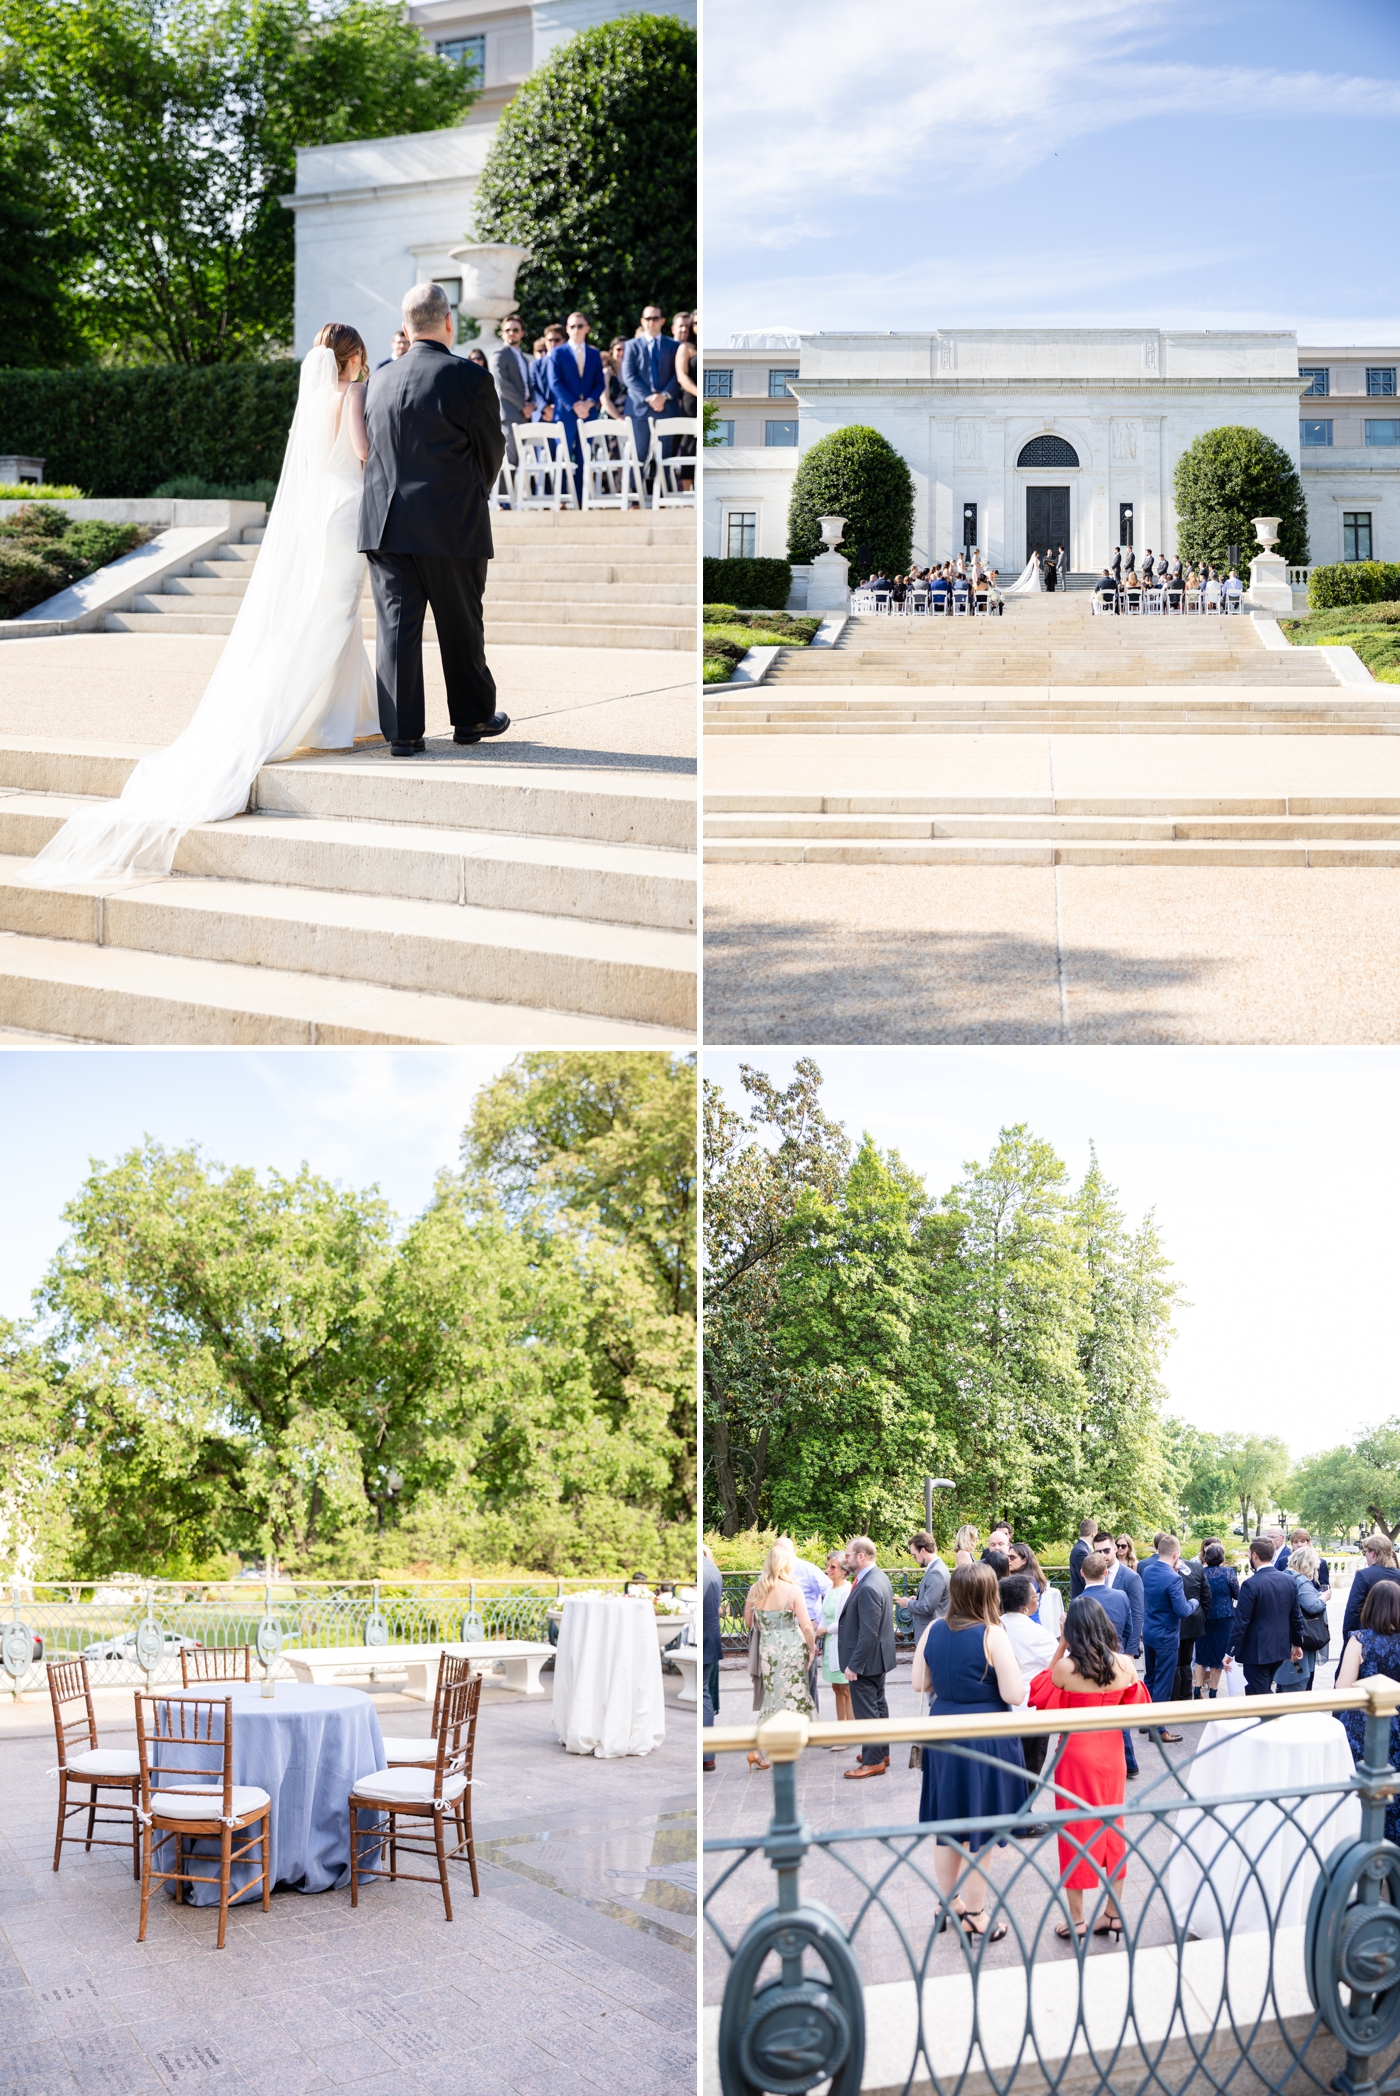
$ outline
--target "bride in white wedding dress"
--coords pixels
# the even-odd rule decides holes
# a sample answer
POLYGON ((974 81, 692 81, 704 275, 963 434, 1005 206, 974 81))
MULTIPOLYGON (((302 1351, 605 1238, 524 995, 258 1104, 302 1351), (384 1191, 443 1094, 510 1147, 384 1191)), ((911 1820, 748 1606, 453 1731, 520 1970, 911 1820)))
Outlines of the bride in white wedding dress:
POLYGON ((1002 590, 1003 597, 1044 592, 1045 586, 1042 564, 1038 552, 1032 551, 1029 561, 1015 582, 1002 590))
POLYGON ((73 816, 39 853, 24 877, 43 885, 144 879, 169 873, 183 831, 242 813, 260 766, 304 747, 347 749, 357 734, 379 731, 375 687, 362 639, 359 608, 366 570, 365 556, 357 550, 359 498, 368 442, 364 414, 365 350, 358 332, 343 323, 324 326, 302 365, 298 401, 264 541, 222 656, 188 725, 171 745, 140 760, 117 800, 93 805, 73 816))

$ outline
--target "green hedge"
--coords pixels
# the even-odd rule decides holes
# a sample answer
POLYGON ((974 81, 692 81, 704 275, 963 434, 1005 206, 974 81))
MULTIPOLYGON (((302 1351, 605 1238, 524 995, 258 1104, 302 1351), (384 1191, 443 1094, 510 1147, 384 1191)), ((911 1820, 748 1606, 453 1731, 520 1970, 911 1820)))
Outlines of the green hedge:
POLYGON ((1400 600, 1400 564, 1370 561, 1327 565, 1313 568, 1308 580, 1308 602, 1311 610, 1324 610, 1350 605, 1385 602, 1400 600))
POLYGON ((770 558, 724 559, 705 557, 703 564, 703 595, 707 602, 716 601, 751 609, 783 610, 786 606, 792 583, 791 563, 783 559, 770 558))
POLYGON ((142 498, 166 481, 188 474, 219 483, 277 479, 297 396, 300 367, 292 358, 264 364, 122 368, 91 366, 52 371, 0 370, 0 452, 45 456, 45 479, 80 484, 94 498, 142 498))

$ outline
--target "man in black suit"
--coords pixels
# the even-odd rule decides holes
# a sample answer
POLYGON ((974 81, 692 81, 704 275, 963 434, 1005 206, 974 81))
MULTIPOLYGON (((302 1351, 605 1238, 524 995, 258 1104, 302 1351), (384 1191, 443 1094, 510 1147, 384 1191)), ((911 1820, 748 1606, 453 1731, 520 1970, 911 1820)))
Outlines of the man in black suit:
POLYGON ((1343 1642, 1360 1627, 1362 1610, 1368 1593, 1375 1584, 1387 1579, 1400 1581, 1400 1571, 1392 1541, 1382 1532, 1378 1531, 1362 1539, 1362 1550, 1367 1563, 1352 1577, 1344 1614, 1343 1642))
POLYGON ((1071 1551, 1069 1563, 1070 1575, 1071 1601, 1083 1592, 1082 1564, 1093 1548, 1093 1539, 1098 1529, 1096 1518, 1091 1516, 1081 1521, 1079 1528, 1079 1537, 1071 1551))
POLYGON ((1247 1695, 1270 1694, 1277 1668, 1291 1656, 1295 1663, 1302 1657, 1302 1620, 1297 1580, 1273 1567, 1274 1545, 1268 1536, 1256 1536, 1249 1546, 1253 1575, 1242 1587, 1225 1666, 1237 1660, 1243 1665, 1247 1695))
POLYGON ((1111 566, 1111 570, 1115 586, 1121 586, 1122 570, 1122 551, 1121 547, 1115 547, 1111 566))
MULTIPOLYGON (((846 1554, 852 1569, 852 1591, 838 1618, 838 1659, 850 1685, 852 1712, 856 1718, 887 1718, 889 1714, 885 1691, 885 1676, 894 1668, 896 1657, 892 1590, 887 1576, 876 1567, 876 1547, 868 1537, 853 1538, 846 1554)), ((889 1772, 888 1743, 862 1746, 859 1763, 844 1773, 849 1780, 889 1772)))
POLYGON ((377 621, 376 671, 381 728, 393 756, 413 756, 424 748, 425 709, 421 633, 428 605, 433 608, 455 741, 464 745, 505 732, 510 718, 496 709, 494 680, 486 663, 482 601, 493 547, 488 502, 505 452, 496 389, 486 369, 452 354, 453 322, 447 296, 437 284, 419 284, 405 298, 402 311, 410 345, 405 355, 372 374, 366 391, 365 414, 369 440, 359 518, 358 548, 367 554, 377 621))

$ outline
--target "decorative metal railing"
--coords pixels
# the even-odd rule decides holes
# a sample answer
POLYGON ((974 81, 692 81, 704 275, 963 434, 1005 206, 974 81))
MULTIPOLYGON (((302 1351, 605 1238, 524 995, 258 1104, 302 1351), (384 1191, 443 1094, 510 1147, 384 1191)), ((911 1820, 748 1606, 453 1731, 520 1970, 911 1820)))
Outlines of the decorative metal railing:
MULTIPOLYGON (((743 1609, 748 1591, 760 1574, 756 1571, 722 1573, 721 1636, 725 1650, 736 1650, 748 1643, 748 1635, 743 1622, 743 1609)), ((914 1634, 911 1603, 918 1590, 922 1570, 916 1565, 909 1567, 880 1567, 890 1580, 895 1600, 896 1644, 913 1646, 914 1634)), ((1069 1567, 1043 1568, 1047 1581, 1059 1590, 1067 1605, 1069 1598, 1069 1567)))
POLYGON ((1351 1690, 1248 1699, 962 1718, 816 1724, 792 1713, 704 1733, 707 1753, 760 1749, 773 1767, 773 1815, 765 1832, 707 1839, 706 1918, 724 1987, 717 2026, 708 2025, 725 2096, 794 2096, 829 2081, 830 2095, 1006 2096, 1011 2091, 1104 2090, 1122 2096, 1242 2096, 1243 2091, 1339 2090, 1343 2096, 1383 2096, 1400 2085, 1383 2077, 1400 2044, 1400 1848, 1385 1838, 1386 1806, 1400 1788, 1389 1747, 1400 1684, 1378 1676, 1351 1690), (859 1743, 919 1741, 951 1756, 986 1764, 989 1739, 1059 1737, 1039 1780, 1049 1785, 1073 1735, 1117 1729, 1124 1717, 1151 1725, 1166 1768, 1116 1806, 1030 1788, 1015 1813, 953 1822, 813 1830, 798 1809, 798 1767, 805 1750, 859 1743), (1318 1775, 1328 1741, 1312 1755, 1312 1780, 1239 1788, 1214 1784, 1211 1770, 1245 1734, 1297 1713, 1361 1713, 1365 1753, 1354 1770, 1318 1775), (1086 1861, 1082 1936, 1076 1934, 1065 1880, 1086 1861), (1106 1826, 1121 1835, 1126 1877, 1101 1847, 1106 1826), (999 1843, 975 1862, 961 1845, 971 1830, 999 1843), (1158 1727, 1193 1727, 1175 1747, 1158 1727), (1213 1719, 1222 1727, 1203 1742, 1195 1728, 1213 1719))
POLYGON ((180 1642, 217 1647, 257 1645, 264 1655, 273 1644, 272 1672, 290 1677, 287 1653, 305 1649, 523 1638, 543 1642, 551 1635, 547 1611, 572 1591, 620 1588, 625 1581, 540 1579, 441 1582, 276 1580, 215 1583, 194 1581, 88 1582, 31 1585, 12 1590, 9 1622, 0 1631, 0 1661, 14 1693, 43 1685, 45 1660, 87 1656, 90 1680, 97 1686, 178 1679, 180 1642))

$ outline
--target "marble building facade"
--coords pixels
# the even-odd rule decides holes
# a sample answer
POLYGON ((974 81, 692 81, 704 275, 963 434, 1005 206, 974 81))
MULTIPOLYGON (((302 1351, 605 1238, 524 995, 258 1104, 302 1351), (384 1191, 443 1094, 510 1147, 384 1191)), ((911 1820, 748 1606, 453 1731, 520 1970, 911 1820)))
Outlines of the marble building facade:
POLYGON ((1183 450, 1202 432, 1230 423, 1258 427, 1299 463, 1308 502, 1311 559, 1400 558, 1400 426, 1395 389, 1400 352, 1367 348, 1309 350, 1291 332, 1130 329, 1036 330, 957 328, 919 333, 834 332, 736 337, 730 349, 705 352, 705 386, 721 417, 726 443, 705 453, 705 551, 785 555, 787 502, 798 459, 810 443, 843 426, 862 423, 880 430, 908 462, 915 488, 914 558, 923 566, 974 542, 1004 575, 1020 571, 1032 545, 1064 544, 1076 572, 1098 571, 1118 544, 1175 551, 1174 469, 1183 450))

